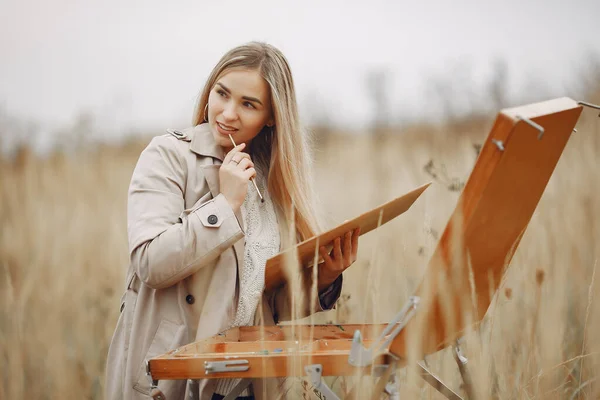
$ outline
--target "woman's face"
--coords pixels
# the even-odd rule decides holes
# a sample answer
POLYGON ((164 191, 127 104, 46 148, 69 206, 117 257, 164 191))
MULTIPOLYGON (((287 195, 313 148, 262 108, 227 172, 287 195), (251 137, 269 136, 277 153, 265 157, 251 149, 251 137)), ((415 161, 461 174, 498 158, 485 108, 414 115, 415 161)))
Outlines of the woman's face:
POLYGON ((227 72, 217 80, 209 95, 208 104, 208 115, 209 125, 216 142, 227 150, 233 147, 229 135, 230 133, 236 144, 247 143, 247 149, 249 143, 261 130, 266 125, 273 126, 270 92, 269 86, 256 70, 240 70, 236 69, 227 72))

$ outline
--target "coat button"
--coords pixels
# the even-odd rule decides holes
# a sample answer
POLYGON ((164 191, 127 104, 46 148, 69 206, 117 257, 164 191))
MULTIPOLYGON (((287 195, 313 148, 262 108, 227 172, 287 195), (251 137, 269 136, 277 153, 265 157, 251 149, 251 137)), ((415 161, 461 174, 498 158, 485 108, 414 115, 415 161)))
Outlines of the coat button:
POLYGON ((218 222, 218 217, 216 215, 212 214, 208 216, 208 220, 207 218, 209 224, 214 225, 218 222))
POLYGON ((195 300, 194 296, 190 294, 189 293, 186 297, 186 302, 191 305, 192 304, 194 304, 195 300))

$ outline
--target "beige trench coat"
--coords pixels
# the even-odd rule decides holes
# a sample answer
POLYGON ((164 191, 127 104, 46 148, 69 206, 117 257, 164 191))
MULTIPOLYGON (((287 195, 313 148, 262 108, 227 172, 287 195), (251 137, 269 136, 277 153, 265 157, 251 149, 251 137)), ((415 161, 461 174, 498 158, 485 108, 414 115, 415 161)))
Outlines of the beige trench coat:
MULTIPOLYGON (((109 349, 106 370, 106 398, 111 400, 122 399, 148 399, 151 385, 150 377, 146 375, 146 360, 196 340, 206 338, 225 330, 235 315, 238 269, 243 261, 244 247, 244 232, 240 213, 235 214, 227 201, 219 191, 219 168, 224 156, 222 148, 216 144, 207 125, 203 124, 183 131, 173 131, 153 139, 141 155, 132 176, 128 197, 128 231, 130 262, 126 280, 126 289, 120 304, 121 313, 109 349)), ((186 381, 182 380, 159 381, 158 387, 169 400, 199 398, 203 400, 211 399, 216 380, 186 381)), ((273 325, 276 320, 290 320, 290 297, 284 287, 273 294, 264 295, 261 305, 266 325, 273 325)), ((256 399, 260 399, 264 389, 274 397, 277 390, 272 379, 253 381, 256 399)), ((335 301, 341 291, 341 278, 331 287, 335 301)), ((320 301, 313 299, 313 310, 323 311, 320 301)), ((310 306, 305 303, 302 315, 309 315, 310 306)), ((285 226, 280 225, 280 234, 285 235, 285 226)))

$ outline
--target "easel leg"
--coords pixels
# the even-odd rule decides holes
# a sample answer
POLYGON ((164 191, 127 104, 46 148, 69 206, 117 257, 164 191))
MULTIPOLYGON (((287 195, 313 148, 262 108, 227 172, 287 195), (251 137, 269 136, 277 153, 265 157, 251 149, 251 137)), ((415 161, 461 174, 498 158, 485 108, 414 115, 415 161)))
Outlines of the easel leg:
POLYGON ((389 395, 389 400, 400 400, 400 393, 397 381, 396 373, 394 372, 390 377, 388 383, 385 388, 385 392, 389 395))
POLYGON ((357 400, 358 392, 361 382, 360 382, 363 377, 362 375, 357 377, 358 378, 358 382, 356 382, 352 388, 346 395, 344 398, 346 400, 357 400))
POLYGON ((379 379, 373 391, 371 398, 371 400, 379 400, 382 394, 387 387, 391 378, 394 377, 395 379, 396 367, 396 362, 391 362, 387 367, 383 374, 379 379))
POLYGON ((440 393, 450 400, 463 400, 463 398, 448 387, 438 378, 431 372, 420 362, 418 362, 417 365, 420 371, 422 378, 435 389, 440 393))
POLYGON ((463 355, 458 339, 453 347, 453 354, 460 373, 463 381, 464 389, 469 399, 473 400, 475 398, 473 394, 472 387, 472 381, 467 366, 468 359, 463 355))
POLYGON ((323 395, 319 398, 323 398, 329 400, 340 400, 338 396, 332 391, 322 379, 322 365, 318 364, 310 365, 304 367, 305 371, 308 376, 309 380, 312 385, 314 391, 318 391, 323 395))

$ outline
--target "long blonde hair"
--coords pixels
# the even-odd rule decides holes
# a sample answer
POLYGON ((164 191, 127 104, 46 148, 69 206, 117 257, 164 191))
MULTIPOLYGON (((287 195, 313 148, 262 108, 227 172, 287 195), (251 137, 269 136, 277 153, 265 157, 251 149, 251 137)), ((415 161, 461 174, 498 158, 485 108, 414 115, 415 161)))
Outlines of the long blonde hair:
MULTIPOLYGON (((308 133, 300 126, 295 90, 291 70, 285 57, 276 47, 265 43, 251 42, 234 48, 225 54, 213 69, 204 87, 194 114, 193 125, 204 123, 204 112, 211 91, 218 79, 231 69, 246 69, 258 71, 270 87, 272 111, 275 123, 273 128, 264 128, 251 143, 251 150, 253 157, 263 161, 269 169, 268 178, 268 189, 276 206, 285 219, 288 228, 295 227, 298 240, 305 240, 320 232, 315 211, 315 194, 313 190, 311 171, 312 160, 310 154, 308 133)), ((283 237, 282 244, 289 245, 283 237)))

